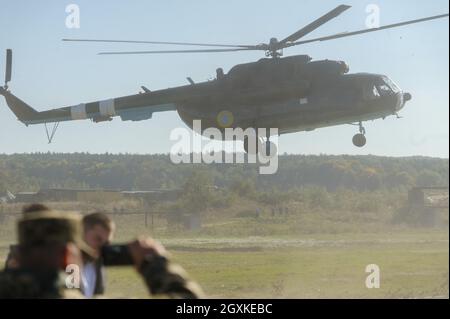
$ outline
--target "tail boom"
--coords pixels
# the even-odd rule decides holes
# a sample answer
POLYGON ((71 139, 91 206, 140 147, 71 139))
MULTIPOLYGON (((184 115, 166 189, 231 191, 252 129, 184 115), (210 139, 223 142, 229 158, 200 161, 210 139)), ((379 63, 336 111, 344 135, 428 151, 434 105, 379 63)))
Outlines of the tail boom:
POLYGON ((99 122, 111 120, 114 116, 120 116, 122 120, 127 121, 127 120, 136 121, 150 119, 153 113, 157 112, 172 111, 176 110, 176 105, 172 103, 164 103, 164 101, 153 101, 149 97, 153 95, 152 93, 137 94, 124 97, 86 103, 39 112, 34 109, 23 101, 4 88, 0 87, 0 94, 5 97, 7 105, 20 121, 26 125, 49 123, 68 121, 89 119, 95 122, 99 122))

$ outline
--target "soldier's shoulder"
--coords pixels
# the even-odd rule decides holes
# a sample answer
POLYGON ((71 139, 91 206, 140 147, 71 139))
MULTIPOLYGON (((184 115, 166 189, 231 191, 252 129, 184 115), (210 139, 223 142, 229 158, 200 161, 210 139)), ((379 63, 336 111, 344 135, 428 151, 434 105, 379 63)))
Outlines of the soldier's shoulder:
POLYGON ((11 273, 4 270, 0 271, 0 289, 3 285, 1 284, 6 284, 6 283, 11 281, 11 273))
POLYGON ((31 276, 13 271, 4 270, 0 272, 0 299, 9 298, 15 298, 32 297, 37 295, 40 289, 31 276))
POLYGON ((1 270, 3 271, 0 271, 0 288, 1 290, 5 290, 11 286, 15 286, 23 284, 27 282, 29 278, 28 277, 18 273, 14 271, 5 270, 1 270))

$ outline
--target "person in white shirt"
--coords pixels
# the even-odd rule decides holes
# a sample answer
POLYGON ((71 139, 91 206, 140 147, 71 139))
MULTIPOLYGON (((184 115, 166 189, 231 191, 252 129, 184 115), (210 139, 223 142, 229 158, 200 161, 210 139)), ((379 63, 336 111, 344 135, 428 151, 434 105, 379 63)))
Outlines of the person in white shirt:
MULTIPOLYGON (((97 212, 83 216, 84 240, 100 257, 102 247, 107 244, 112 240, 115 229, 115 224, 105 213, 97 212)), ((82 292, 86 297, 90 298, 94 296, 103 294, 105 289, 105 273, 101 258, 94 259, 87 255, 84 255, 84 264, 81 276, 82 282, 82 292)))

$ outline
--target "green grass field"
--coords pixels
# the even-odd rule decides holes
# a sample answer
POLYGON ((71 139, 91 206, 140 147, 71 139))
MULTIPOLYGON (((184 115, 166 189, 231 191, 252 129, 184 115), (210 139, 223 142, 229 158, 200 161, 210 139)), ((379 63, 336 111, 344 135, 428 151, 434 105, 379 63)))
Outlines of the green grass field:
MULTIPOLYGON (((192 239, 162 240, 172 251, 174 260, 181 264, 202 286, 209 297, 226 298, 429 298, 439 298, 448 297, 449 252, 447 232, 421 231, 414 233, 360 235, 342 235, 335 239, 316 237, 294 238, 231 238, 221 241, 192 239), (365 267, 369 264, 377 264, 380 268, 381 285, 379 289, 368 289, 365 285, 366 276, 365 267)), ((147 293, 132 269, 124 268, 116 268, 108 270, 109 286, 108 292, 116 296, 146 297, 147 293)))
MULTIPOLYGON (((250 218, 214 218, 206 220, 200 231, 186 231, 179 229, 169 229, 165 224, 158 222, 152 231, 144 225, 142 215, 115 216, 117 227, 116 242, 125 242, 140 234, 152 235, 161 241, 172 254, 174 260, 183 266, 202 287, 209 297, 220 298, 449 298, 449 238, 448 227, 431 229, 389 225, 385 223, 371 223, 370 218, 360 223, 307 216, 280 219, 264 216, 258 219, 250 218), (365 282, 368 275, 364 270, 368 264, 376 264, 380 267, 381 287, 377 289, 366 289, 365 282)), ((107 269, 108 284, 107 294, 114 297, 148 297, 147 292, 140 279, 133 269, 129 267, 107 269)), ((14 218, 8 218, 0 227, 0 263, 5 256, 8 245, 14 241, 14 218)))

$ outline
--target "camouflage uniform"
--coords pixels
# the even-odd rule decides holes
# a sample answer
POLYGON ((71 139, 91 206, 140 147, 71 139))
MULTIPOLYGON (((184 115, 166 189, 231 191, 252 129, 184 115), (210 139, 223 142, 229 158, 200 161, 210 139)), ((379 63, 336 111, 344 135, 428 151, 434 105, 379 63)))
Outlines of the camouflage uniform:
MULTIPOLYGON (((93 255, 92 251, 81 239, 81 225, 79 217, 66 213, 50 211, 30 214, 21 219, 18 224, 18 239, 20 247, 26 247, 56 243, 62 244, 75 243, 83 252, 93 255)), ((18 268, 0 272, 0 299, 11 298, 84 298, 78 289, 66 289, 65 280, 65 273, 58 269, 46 269, 42 270, 18 268)), ((139 270, 151 294, 161 294, 176 298, 198 298, 202 296, 202 292, 199 286, 189 279, 182 268, 171 263, 166 256, 155 255, 145 259, 139 270)))

